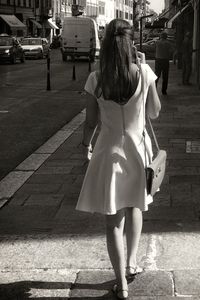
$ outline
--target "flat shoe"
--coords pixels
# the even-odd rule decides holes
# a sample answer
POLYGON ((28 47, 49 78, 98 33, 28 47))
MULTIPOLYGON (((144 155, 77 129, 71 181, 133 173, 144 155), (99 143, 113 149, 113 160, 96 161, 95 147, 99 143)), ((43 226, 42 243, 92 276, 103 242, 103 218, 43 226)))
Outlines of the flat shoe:
POLYGON ((143 272, 143 268, 142 268, 138 266, 133 267, 129 266, 126 268, 126 276, 134 276, 135 275, 143 272))
POLYGON ((113 293, 116 295, 117 299, 128 299, 128 290, 124 289, 119 289, 117 285, 115 284, 112 289, 113 293))

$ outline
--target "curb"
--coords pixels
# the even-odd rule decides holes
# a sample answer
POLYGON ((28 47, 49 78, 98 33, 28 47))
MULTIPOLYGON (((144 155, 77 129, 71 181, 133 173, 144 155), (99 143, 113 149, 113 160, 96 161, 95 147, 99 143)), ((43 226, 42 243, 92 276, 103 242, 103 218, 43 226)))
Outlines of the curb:
POLYGON ((78 114, 68 123, 65 125, 46 142, 33 153, 28 157, 13 170, 0 181, 0 209, 4 206, 15 193, 33 174, 61 145, 72 135, 77 128, 81 126, 85 119, 85 109, 78 114))

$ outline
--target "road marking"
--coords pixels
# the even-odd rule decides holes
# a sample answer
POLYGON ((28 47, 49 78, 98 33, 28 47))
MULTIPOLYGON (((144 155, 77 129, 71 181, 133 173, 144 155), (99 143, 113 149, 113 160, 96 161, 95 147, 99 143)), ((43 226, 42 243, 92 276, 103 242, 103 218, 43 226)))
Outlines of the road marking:
POLYGON ((5 114, 3 113, 8 113, 10 111, 4 110, 0 110, 0 113, 5 114))

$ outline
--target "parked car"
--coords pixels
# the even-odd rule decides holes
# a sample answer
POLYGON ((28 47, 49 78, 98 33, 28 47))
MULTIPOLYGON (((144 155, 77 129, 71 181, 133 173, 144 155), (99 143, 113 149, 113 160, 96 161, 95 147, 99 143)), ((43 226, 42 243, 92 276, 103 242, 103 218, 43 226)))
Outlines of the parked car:
POLYGON ((25 59, 24 53, 22 48, 18 40, 14 37, 10 36, 6 34, 1 34, 0 37, 0 61, 7 61, 13 64, 15 64, 18 58, 22 63, 24 63, 25 59))
POLYGON ((27 58, 34 58, 38 59, 40 58, 44 58, 47 56, 49 48, 49 44, 47 39, 46 38, 34 37, 27 37, 22 40, 22 47, 24 51, 26 59, 27 58))
MULTIPOLYGON (((142 52, 144 52, 147 59, 154 59, 155 57, 156 46, 156 42, 157 42, 159 38, 153 38, 153 39, 146 41, 142 43, 142 52)), ((170 42, 172 46, 172 50, 171 59, 173 58, 173 53, 175 50, 175 42, 173 40, 169 39, 167 40, 170 42)), ((137 49, 138 50, 140 51, 140 44, 137 44, 135 45, 137 49)))

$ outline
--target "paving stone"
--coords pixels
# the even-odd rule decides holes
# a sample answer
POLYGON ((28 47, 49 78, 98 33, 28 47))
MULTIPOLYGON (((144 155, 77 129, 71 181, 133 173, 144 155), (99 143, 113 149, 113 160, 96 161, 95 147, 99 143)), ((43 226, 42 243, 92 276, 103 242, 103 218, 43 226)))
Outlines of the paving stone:
POLYGON ((64 197, 64 194, 54 194, 56 195, 48 194, 39 194, 35 195, 32 195, 25 201, 24 205, 26 206, 30 205, 47 206, 59 206, 61 203, 64 197))
POLYGON ((174 185, 170 185, 170 192, 172 203, 170 204, 175 207, 181 205, 182 207, 183 203, 184 203, 185 206, 188 202, 188 206, 192 201, 192 187, 191 183, 178 183, 174 185))
POLYGON ((37 183, 39 184, 34 183, 36 184, 27 184, 21 187, 18 191, 17 195, 26 194, 30 194, 28 195, 35 194, 40 194, 45 193, 43 194, 52 193, 56 193, 58 191, 61 186, 61 184, 43 184, 37 183))
POLYGON ((193 208, 193 205, 184 205, 186 206, 181 205, 183 206, 173 207, 169 207, 165 206, 161 207, 152 206, 149 210, 150 211, 145 212, 145 219, 148 220, 172 220, 170 221, 177 220, 188 220, 193 221, 191 220, 196 220, 195 215, 193 208))
POLYGON ((14 171, 10 173, 0 181, 0 199, 9 198, 14 195, 14 194, 26 181, 33 173, 31 170, 31 172, 27 171, 26 172, 18 171, 14 171))
POLYGON ((96 271, 80 271, 74 286, 72 290, 71 297, 73 299, 83 299, 83 300, 91 298, 96 299, 116 299, 113 294, 111 290, 115 282, 114 279, 114 275, 112 271, 103 271, 100 270, 96 271))
POLYGON ((175 270, 174 273, 174 281, 176 293, 179 295, 199 295, 199 299, 200 297, 200 269, 192 269, 188 270, 175 270))
POLYGON ((166 234, 164 233, 174 234, 179 232, 181 235, 182 231, 183 233, 194 232, 199 232, 200 230, 200 223, 199 221, 195 221, 191 222, 190 220, 185 221, 175 220, 154 220, 152 223, 152 220, 145 219, 145 215, 144 214, 143 233, 161 233, 166 234))
POLYGON ((181 221, 180 223, 176 224, 180 226, 180 230, 176 232, 164 232, 158 233, 158 239, 159 243, 156 244, 157 248, 156 249, 156 263, 158 269, 175 270, 184 270, 186 274, 189 269, 200 269, 200 257, 199 246, 200 248, 199 230, 194 231, 193 227, 181 226, 181 221))
POLYGON ((69 166, 66 166, 62 167, 64 166, 56 167, 58 166, 53 167, 47 166, 42 167, 36 171, 38 175, 39 174, 48 174, 46 175, 51 174, 70 174, 71 170, 73 169, 73 165, 67 165, 69 166))
POLYGON ((9 199, 0 199, 0 208, 1 208, 7 203, 9 199))
POLYGON ((65 182, 68 182, 69 178, 68 174, 38 174, 34 173, 27 181, 27 183, 32 184, 61 184, 65 182))
POLYGON ((10 200, 8 204, 10 206, 22 206, 25 202, 29 196, 28 194, 17 195, 15 194, 10 200))
POLYGON ((172 275, 170 272, 162 271, 146 271, 136 276, 134 280, 130 283, 129 288, 130 293, 129 291, 130 296, 140 295, 143 296, 159 296, 163 295, 164 296, 169 295, 173 296, 173 290, 172 275))
MULTIPOLYGON (((76 282, 72 291, 72 299, 76 298, 87 299, 94 297, 99 300, 101 296, 102 297, 108 299, 116 299, 113 294, 111 290, 114 283, 115 283, 115 279, 112 271, 107 271, 107 272, 99 270, 99 271, 88 272, 86 271, 81 271, 78 275, 76 282)), ((134 280, 129 285, 129 299, 153 299, 151 300, 157 299, 152 296, 161 295, 168 295, 172 294, 172 282, 170 273, 159 271, 155 273, 153 272, 145 272, 141 275, 136 276, 134 280), (142 298, 138 297, 142 295, 142 298), (147 297, 143 296, 149 296, 147 297)))
POLYGON ((24 161, 16 167, 16 170, 29 171, 34 171, 38 169, 47 159, 50 155, 51 154, 36 154, 34 153, 31 155, 24 161))
POLYGON ((53 224, 53 219, 58 209, 58 208, 53 206, 43 207, 38 208, 38 206, 11 206, 7 205, 0 212, 0 233, 2 234, 6 233, 13 234, 20 234, 42 232, 49 232, 52 228, 53 224))
POLYGON ((70 295, 70 290, 73 283, 75 282, 77 271, 73 270, 48 270, 35 269, 31 270, 26 270, 15 272, 0 272, 0 300, 17 299, 26 299, 31 298, 38 299, 51 299, 49 298, 58 299, 68 299, 70 295))
POLYGON ((181 184, 186 182, 193 183, 200 183, 200 176, 196 175, 176 175, 168 177, 170 178, 169 183, 173 185, 177 184, 181 184))
POLYGON ((61 159, 53 160, 52 159, 44 164, 44 166, 51 167, 63 167, 61 166, 66 167, 77 166, 81 166, 85 164, 85 160, 81 159, 77 160, 79 159, 73 160, 69 159, 65 160, 61 157, 61 159))
POLYGON ((38 149, 37 149, 35 153, 46 154, 50 154, 56 151, 59 146, 63 144, 63 143, 73 132, 73 130, 70 131, 70 132, 62 130, 60 130, 43 145, 38 149))
POLYGON ((176 166, 170 166, 167 168, 167 172, 169 176, 178 175, 200 175, 200 170, 196 167, 190 167, 182 166, 184 167, 176 166))

